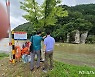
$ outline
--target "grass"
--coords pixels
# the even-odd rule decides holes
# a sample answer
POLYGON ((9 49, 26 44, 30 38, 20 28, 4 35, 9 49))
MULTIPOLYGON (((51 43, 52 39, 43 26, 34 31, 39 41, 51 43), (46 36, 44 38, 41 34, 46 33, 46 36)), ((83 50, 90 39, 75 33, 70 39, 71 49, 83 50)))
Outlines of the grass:
POLYGON ((0 59, 5 58, 3 57, 8 57, 8 54, 4 53, 0 53, 0 59))
POLYGON ((2 64, 0 68, 0 77, 95 77, 95 68, 90 67, 86 66, 78 66, 74 65, 66 64, 62 62, 54 61, 54 66, 53 70, 49 71, 46 73, 45 73, 42 71, 43 63, 41 63, 41 68, 37 69, 35 68, 33 72, 30 71, 30 63, 28 63, 24 64, 23 62, 19 62, 15 64, 13 64, 9 63, 8 58, 4 58, 0 60, 0 64, 2 61, 2 64), (83 73, 79 73, 79 71, 86 71, 83 73), (93 72, 90 72, 91 71, 93 72))
POLYGON ((30 63, 27 63, 25 64, 22 62, 17 63, 14 65, 10 63, 9 64, 9 59, 7 58, 3 58, 5 57, 9 56, 8 55, 4 53, 0 53, 0 77, 95 77, 95 68, 92 67, 95 67, 95 45, 93 44, 68 44, 60 43, 56 43, 54 53, 54 60, 57 60, 54 63, 54 67, 52 71, 48 71, 47 73, 43 73, 42 69, 43 65, 43 63, 41 63, 41 67, 40 69, 36 69, 36 67, 32 73, 30 70, 30 63))
POLYGON ((95 68, 93 68, 85 66, 77 66, 73 65, 65 64, 61 62, 57 62, 57 60, 54 64, 54 68, 55 67, 52 71, 49 71, 49 72, 45 74, 43 72, 42 77, 95 77, 95 68), (81 74, 80 72, 81 70, 81 74))

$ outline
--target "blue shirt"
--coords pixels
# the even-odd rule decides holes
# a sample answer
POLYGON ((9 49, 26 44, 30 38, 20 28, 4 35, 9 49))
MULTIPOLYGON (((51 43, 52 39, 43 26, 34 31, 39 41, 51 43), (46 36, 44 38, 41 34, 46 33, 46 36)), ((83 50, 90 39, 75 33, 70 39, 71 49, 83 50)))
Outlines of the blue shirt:
POLYGON ((42 37, 38 35, 34 35, 33 37, 32 35, 30 40, 33 44, 33 49, 34 51, 38 51, 41 50, 41 41, 43 38, 42 37))
POLYGON ((44 43, 46 46, 46 52, 54 50, 55 39, 49 35, 44 39, 44 43))

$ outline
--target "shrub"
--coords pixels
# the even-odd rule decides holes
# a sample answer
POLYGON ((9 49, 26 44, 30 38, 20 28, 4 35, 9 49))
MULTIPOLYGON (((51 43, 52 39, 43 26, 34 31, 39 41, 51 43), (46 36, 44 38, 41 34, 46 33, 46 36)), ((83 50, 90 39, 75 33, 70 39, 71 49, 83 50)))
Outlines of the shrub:
POLYGON ((93 43, 91 44, 95 43, 95 35, 89 35, 87 38, 86 43, 93 43))
POLYGON ((8 54, 2 53, 0 53, 0 59, 5 58, 3 57, 8 57, 8 54))

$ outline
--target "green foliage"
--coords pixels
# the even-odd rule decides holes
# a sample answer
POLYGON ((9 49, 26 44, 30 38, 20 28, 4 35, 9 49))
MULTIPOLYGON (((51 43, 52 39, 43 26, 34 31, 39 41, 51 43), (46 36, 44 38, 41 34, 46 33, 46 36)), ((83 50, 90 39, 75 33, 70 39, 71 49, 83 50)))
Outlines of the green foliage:
POLYGON ((66 33, 64 29, 62 28, 58 29, 56 29, 56 30, 52 32, 52 36, 54 37, 56 41, 60 40, 61 41, 66 41, 66 37, 65 33, 66 33))
POLYGON ((74 7, 71 8, 72 11, 79 11, 84 15, 95 15, 95 10, 94 12, 95 8, 95 4, 81 4, 83 5, 78 5, 74 7))
POLYGON ((77 19, 76 19, 75 23, 76 25, 75 26, 77 30, 79 28, 79 31, 88 31, 92 28, 92 24, 88 21, 84 19, 79 19, 81 18, 77 19), (78 25, 79 27, 77 27, 78 25))
POLYGON ((88 36, 86 41, 88 42, 86 43, 95 43, 95 35, 90 35, 88 36))
MULTIPOLYGON (((85 7, 82 5, 81 4, 78 8, 78 6, 70 7, 66 6, 62 6, 65 7, 65 8, 68 12, 68 16, 63 18, 62 17, 58 17, 58 21, 57 24, 61 24, 61 27, 59 29, 62 31, 64 31, 63 36, 64 34, 66 38, 66 34, 70 33, 71 35, 74 30, 78 30, 82 33, 85 31, 93 32, 94 33, 93 27, 95 29, 93 26, 95 25, 93 25, 94 23, 94 16, 92 15, 84 14, 82 11, 79 10, 83 10, 86 11, 87 9, 88 6, 86 4, 85 6, 87 6, 87 7, 85 7), (82 6, 84 7, 82 7, 80 6, 82 6), (86 10, 84 9, 86 8, 86 10), (64 29, 63 27, 64 25, 64 29)), ((94 6, 93 4, 92 6, 94 6)), ((90 14, 90 12, 88 13, 90 14)))
POLYGON ((92 35, 94 35, 95 33, 95 16, 93 15, 85 15, 85 17, 84 18, 90 22, 91 22, 93 26, 92 27, 89 33, 92 35))
POLYGON ((72 12, 71 14, 70 12, 68 18, 69 22, 67 22, 64 26, 66 31, 71 32, 74 30, 85 31, 89 31, 92 27, 92 23, 87 20, 83 19, 82 17, 83 15, 79 12, 72 12))
POLYGON ((95 34, 95 21, 94 23, 95 19, 95 4, 84 4, 82 5, 78 5, 74 7, 69 8, 70 11, 73 12, 77 11, 82 13, 82 19, 84 19, 88 21, 93 25, 89 32, 89 34, 93 34, 91 35, 95 34))
POLYGON ((5 58, 3 57, 8 57, 8 54, 2 53, 0 53, 0 59, 5 58))
POLYGON ((30 21, 34 27, 35 28, 37 29, 35 30, 39 30, 41 26, 42 29, 43 26, 54 25, 55 25, 55 24, 57 20, 55 17, 58 16, 60 17, 67 16, 68 12, 64 10, 63 12, 63 8, 58 6, 57 5, 62 1, 60 0, 45 0, 43 4, 41 5, 37 5, 39 4, 35 1, 37 0, 26 0, 23 2, 21 2, 21 9, 25 10, 27 13, 27 14, 23 16, 26 20, 30 21))
POLYGON ((61 62, 55 62, 54 65, 54 69, 53 70, 48 72, 49 73, 43 74, 42 73, 42 77, 94 77, 95 76, 93 72, 92 74, 90 71, 91 71, 95 72, 95 68, 91 68, 86 66, 77 66, 65 64, 61 62), (85 71, 85 73, 83 74, 79 74, 79 71, 85 71), (88 70, 90 73, 91 74, 87 73, 87 72, 88 70))
POLYGON ((37 28, 38 24, 40 22, 38 22, 41 17, 41 15, 39 11, 40 11, 40 7, 36 1, 34 0, 25 0, 24 2, 20 2, 21 4, 21 9, 25 10, 27 13, 27 14, 23 16, 27 21, 32 22, 32 25, 35 25, 37 28), (36 26, 36 25, 37 25, 37 26, 36 26))
POLYGON ((22 3, 21 1, 21 9, 25 10, 27 13, 28 14, 24 15, 24 18, 30 22, 31 22, 31 25, 30 26, 26 26, 25 28, 25 26, 22 28, 18 27, 21 29, 17 29, 15 30, 20 30, 28 32, 28 34, 30 34, 36 31, 37 30, 41 30, 44 34, 45 36, 45 32, 48 30, 50 30, 52 36, 58 41, 62 40, 66 40, 66 38, 68 33, 70 34, 75 30, 79 30, 81 33, 85 31, 88 31, 90 35, 95 35, 95 15, 94 17, 95 13, 94 11, 95 9, 95 4, 91 4, 79 5, 71 7, 64 5, 59 5, 61 1, 62 0, 44 0, 44 3, 42 5, 38 5, 38 3, 34 0, 26 0, 22 3))

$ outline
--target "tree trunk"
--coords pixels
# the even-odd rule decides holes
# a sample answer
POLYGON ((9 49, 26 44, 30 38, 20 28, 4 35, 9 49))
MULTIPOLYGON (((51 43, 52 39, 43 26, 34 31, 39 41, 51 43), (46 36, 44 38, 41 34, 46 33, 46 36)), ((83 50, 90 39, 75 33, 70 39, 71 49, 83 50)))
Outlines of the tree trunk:
POLYGON ((68 32, 67 37, 67 43, 69 43, 70 35, 68 32))
POLYGON ((85 43, 88 33, 88 31, 85 31, 85 32, 81 34, 81 39, 80 40, 82 44, 86 44, 85 43))
POLYGON ((75 41, 73 42, 79 44, 80 42, 80 34, 79 30, 76 30, 75 37, 75 41))

